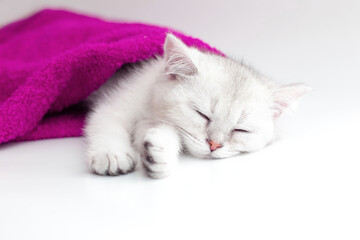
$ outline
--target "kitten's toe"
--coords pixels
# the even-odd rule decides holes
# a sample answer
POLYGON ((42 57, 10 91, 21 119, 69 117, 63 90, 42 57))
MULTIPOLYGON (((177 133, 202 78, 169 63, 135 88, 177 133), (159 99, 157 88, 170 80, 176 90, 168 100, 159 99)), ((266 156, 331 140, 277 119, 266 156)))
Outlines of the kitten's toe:
POLYGON ((103 158, 104 157, 98 156, 92 156, 91 158, 90 167, 91 171, 96 174, 101 175, 108 175, 109 164, 108 160, 103 158))
POLYGON ((115 153, 110 151, 106 153, 100 153, 95 155, 91 157, 90 167, 93 172, 100 175, 105 175, 116 176, 120 174, 126 174, 131 172, 135 170, 136 164, 136 159, 132 153, 125 153, 119 152, 115 153))
POLYGON ((158 163, 150 164, 144 161, 143 164, 144 170, 145 168, 146 173, 149 177, 157 179, 164 178, 169 176, 171 172, 171 169, 168 164, 164 163, 158 163))

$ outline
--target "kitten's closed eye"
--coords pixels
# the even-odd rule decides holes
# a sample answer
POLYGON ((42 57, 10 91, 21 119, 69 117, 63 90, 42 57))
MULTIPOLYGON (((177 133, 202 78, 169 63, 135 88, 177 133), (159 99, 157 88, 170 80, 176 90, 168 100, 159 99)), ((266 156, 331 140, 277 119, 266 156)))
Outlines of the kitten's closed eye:
POLYGON ((235 129, 232 131, 237 132, 246 133, 250 133, 250 131, 249 130, 241 129, 235 129))
POLYGON ((201 112, 197 110, 196 111, 198 114, 209 122, 210 122, 210 118, 201 112))

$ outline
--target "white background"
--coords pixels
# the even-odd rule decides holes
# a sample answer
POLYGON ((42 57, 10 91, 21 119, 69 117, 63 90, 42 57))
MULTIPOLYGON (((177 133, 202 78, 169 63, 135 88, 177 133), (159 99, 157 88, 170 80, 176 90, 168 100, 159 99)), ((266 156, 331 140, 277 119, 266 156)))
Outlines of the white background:
POLYGON ((176 173, 167 179, 159 180, 148 179, 141 170, 127 176, 111 177, 102 177, 89 174, 85 165, 84 144, 81 138, 51 140, 0 145, 0 239, 185 239, 360 239, 360 156, 359 152, 360 118, 360 1, 264 0, 229 1, 103 0, 80 0, 26 1, 0 0, 0 26, 47 6, 71 8, 111 19, 122 19, 146 22, 169 26, 204 40, 227 54, 244 60, 281 83, 304 82, 313 87, 313 91, 303 99, 294 117, 286 117, 286 130, 281 140, 262 151, 224 160, 204 160, 187 157, 181 159, 176 173))

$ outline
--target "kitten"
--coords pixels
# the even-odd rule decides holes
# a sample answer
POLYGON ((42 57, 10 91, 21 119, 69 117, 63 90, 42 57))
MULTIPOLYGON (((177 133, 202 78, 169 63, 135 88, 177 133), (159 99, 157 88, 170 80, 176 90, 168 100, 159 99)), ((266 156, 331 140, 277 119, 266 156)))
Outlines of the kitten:
POLYGON ((264 147, 274 139, 275 133, 274 124, 284 110, 311 89, 303 84, 279 86, 245 65, 228 58, 208 53, 204 53, 195 48, 188 47, 174 35, 168 34, 164 46, 164 56, 143 62, 139 65, 129 67, 121 70, 112 77, 96 92, 89 97, 93 110, 88 115, 85 130, 89 163, 93 172, 102 175, 112 175, 125 174, 133 171, 138 160, 143 161, 143 166, 150 177, 159 178, 168 176, 179 158, 180 152, 185 151, 198 158, 225 158, 245 152, 255 151, 264 147))

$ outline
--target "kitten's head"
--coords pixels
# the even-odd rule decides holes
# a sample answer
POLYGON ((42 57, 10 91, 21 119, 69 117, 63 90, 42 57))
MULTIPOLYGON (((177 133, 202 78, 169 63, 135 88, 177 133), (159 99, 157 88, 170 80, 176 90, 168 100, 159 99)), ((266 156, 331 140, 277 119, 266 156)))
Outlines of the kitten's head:
POLYGON ((153 108, 156 117, 174 126, 179 132, 186 150, 192 155, 203 158, 226 158, 244 152, 254 151, 262 148, 272 141, 275 135, 274 123, 286 108, 308 91, 310 88, 302 84, 294 84, 280 87, 252 69, 234 60, 217 55, 201 52, 197 49, 188 47, 176 37, 169 34, 166 39, 164 46, 164 78, 162 86, 158 86, 153 98, 153 108))

